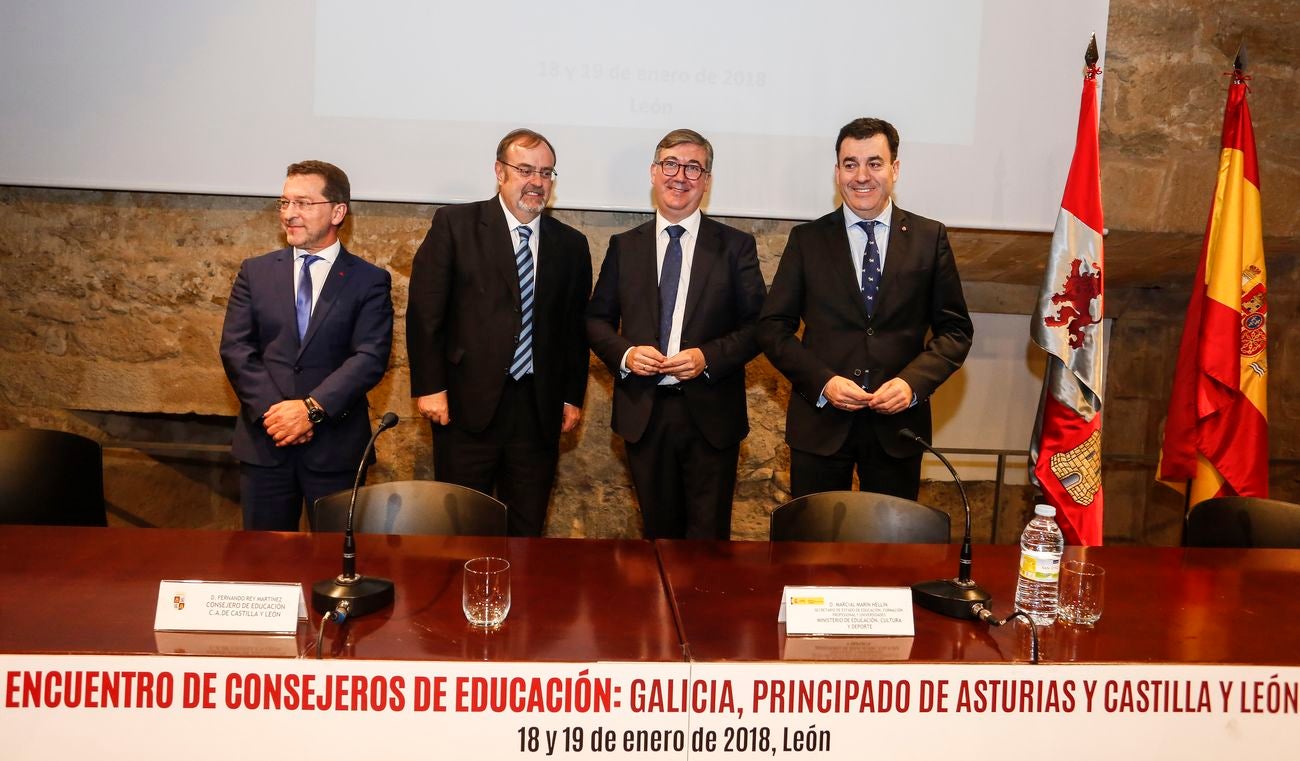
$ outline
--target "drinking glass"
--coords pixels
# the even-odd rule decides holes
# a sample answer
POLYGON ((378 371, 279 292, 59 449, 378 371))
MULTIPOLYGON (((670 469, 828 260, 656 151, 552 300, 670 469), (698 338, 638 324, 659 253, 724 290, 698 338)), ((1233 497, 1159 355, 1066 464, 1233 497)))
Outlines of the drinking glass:
POLYGON ((1076 624, 1091 625, 1101 617, 1104 605, 1104 593, 1105 571, 1101 566, 1089 562, 1070 560, 1061 565, 1058 614, 1065 621, 1076 624))
POLYGON ((505 620, 511 608, 510 564, 506 559, 495 557, 479 557, 466 561, 465 566, 462 591, 462 607, 467 620, 474 626, 489 628, 499 627, 505 620))

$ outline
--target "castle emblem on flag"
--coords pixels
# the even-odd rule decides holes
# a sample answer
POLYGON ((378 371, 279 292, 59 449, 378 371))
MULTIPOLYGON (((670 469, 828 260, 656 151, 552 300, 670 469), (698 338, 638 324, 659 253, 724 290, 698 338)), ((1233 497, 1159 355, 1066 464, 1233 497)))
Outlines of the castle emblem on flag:
POLYGON ((173 605, 176 610, 183 610, 185 607, 185 598, 183 594, 176 594, 173 598, 173 605))
POLYGON ((1044 326, 1055 327, 1065 326, 1069 335, 1070 348, 1077 349, 1083 345, 1085 328, 1099 321, 1093 317, 1092 302, 1101 294, 1101 272, 1099 268, 1088 272, 1083 271, 1083 260, 1076 258, 1071 261, 1071 269, 1062 289, 1051 296, 1051 302, 1059 307, 1054 315, 1044 317, 1044 326))
POLYGON ((1090 505, 1101 487, 1100 463, 1101 451, 1101 435, 1099 430, 1093 432, 1090 437, 1073 449, 1052 455, 1049 462, 1051 470, 1072 499, 1079 505, 1084 506, 1090 505))

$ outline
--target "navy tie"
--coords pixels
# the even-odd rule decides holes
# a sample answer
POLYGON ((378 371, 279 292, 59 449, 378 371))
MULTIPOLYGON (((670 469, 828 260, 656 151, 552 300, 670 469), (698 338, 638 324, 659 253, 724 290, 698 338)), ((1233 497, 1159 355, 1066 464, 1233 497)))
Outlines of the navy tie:
POLYGON ((867 245, 864 253, 861 277, 861 290, 863 295, 865 308, 869 318, 873 316, 875 309, 881 274, 879 249, 874 234, 875 220, 863 220, 856 223, 865 231, 867 238, 867 245))
POLYGON ((529 242, 532 231, 530 227, 522 225, 516 228, 520 239, 520 245, 516 252, 516 262, 519 276, 522 318, 519 337, 509 375, 517 380, 522 378, 533 371, 532 343, 533 327, 534 285, 535 281, 533 259, 529 242))
POLYGON ((301 259, 302 263, 295 303, 296 307, 298 334, 301 343, 305 336, 310 322, 312 308, 313 284, 310 268, 311 264, 323 258, 314 254, 305 254, 301 259))
POLYGON ((670 237, 665 253, 659 281, 660 309, 660 332, 659 349, 664 355, 668 355, 674 312, 679 289, 682 264, 682 249, 680 239, 685 231, 684 226, 672 225, 665 229, 670 237))

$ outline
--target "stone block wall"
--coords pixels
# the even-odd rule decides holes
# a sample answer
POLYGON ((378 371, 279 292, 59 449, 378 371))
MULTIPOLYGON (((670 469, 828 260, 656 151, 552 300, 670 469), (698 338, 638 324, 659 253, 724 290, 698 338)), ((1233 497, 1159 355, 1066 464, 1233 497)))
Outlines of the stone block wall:
MULTIPOLYGON (((114 523, 231 528, 239 524, 236 468, 223 452, 236 406, 216 352, 230 284, 242 259, 282 245, 268 187, 266 198, 0 187, 0 426, 60 427, 111 442, 146 442, 106 450, 106 485, 114 523)), ((1178 541, 1182 505, 1176 494, 1151 482, 1188 290, 1213 186, 1228 65, 1240 39, 1249 40, 1255 122, 1261 167, 1270 287, 1271 434, 1274 496, 1300 501, 1300 396, 1291 380, 1300 376, 1297 296, 1300 277, 1300 134, 1291 126, 1297 109, 1296 39, 1300 23, 1291 0, 1249 0, 1228 5, 1202 0, 1173 5, 1153 0, 1112 0, 1102 107, 1103 192, 1109 228, 1107 309, 1114 322, 1105 424, 1106 533, 1108 541, 1169 544, 1178 541)), ((395 410, 405 421, 381 440, 376 480, 430 476, 430 434, 409 403, 404 325, 411 260, 435 207, 428 204, 357 203, 343 235, 348 247, 393 272, 397 332, 391 371, 371 396, 373 413, 395 410)), ((581 429, 565 437, 549 531, 554 536, 638 537, 640 529, 619 440, 608 429, 611 377, 595 360, 581 429)), ((761 357, 749 366, 750 435, 742 448, 733 537, 765 538, 767 514, 788 496, 788 452, 782 442, 787 382, 761 357)), ((954 230, 953 241, 974 311, 1030 313, 1047 246, 1047 235, 954 230)), ((587 233, 597 270, 610 235, 646 220, 645 214, 561 211, 555 216, 587 233)), ((792 221, 726 220, 756 235, 764 276, 770 282, 792 221)), ((1026 489, 1008 489, 1003 494, 997 540, 1014 541, 1030 507, 1026 489)), ((976 484, 977 539, 991 532, 991 486, 976 484)), ((942 507, 957 503, 950 484, 926 484, 921 499, 942 507)))

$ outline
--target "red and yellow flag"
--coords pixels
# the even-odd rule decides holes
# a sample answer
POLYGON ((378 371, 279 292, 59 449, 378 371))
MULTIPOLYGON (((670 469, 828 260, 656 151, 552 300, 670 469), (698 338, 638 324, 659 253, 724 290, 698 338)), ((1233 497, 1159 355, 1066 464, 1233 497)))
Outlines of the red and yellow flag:
POLYGON ((1030 448, 1030 476, 1047 503, 1057 507, 1057 520, 1068 544, 1089 546, 1102 544, 1103 497, 1100 465, 1104 330, 1103 225, 1099 167, 1097 77, 1095 42, 1090 46, 1083 84, 1076 143, 1031 331, 1031 337, 1048 355, 1043 390, 1030 448))
POLYGON ((1166 424, 1157 478, 1180 490, 1190 483, 1190 506, 1210 497, 1231 495, 1268 497, 1267 382, 1267 288, 1262 236, 1260 188, 1252 124, 1247 101, 1246 77, 1237 67, 1229 89, 1216 188, 1201 259, 1185 321, 1166 424))

